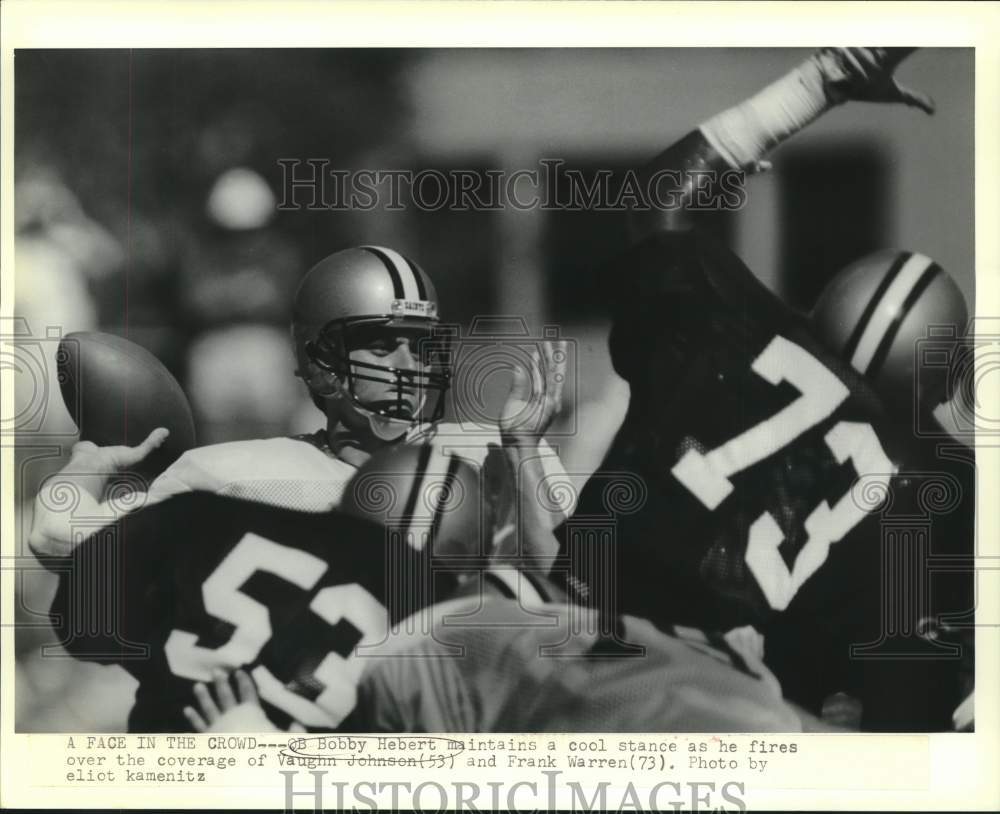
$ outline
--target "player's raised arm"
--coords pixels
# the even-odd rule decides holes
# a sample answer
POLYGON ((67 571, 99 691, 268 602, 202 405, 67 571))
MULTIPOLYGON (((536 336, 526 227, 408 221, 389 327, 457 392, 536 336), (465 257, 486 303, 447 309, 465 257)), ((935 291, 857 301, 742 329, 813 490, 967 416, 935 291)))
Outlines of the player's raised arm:
POLYGON ((544 463, 547 451, 542 438, 562 406, 562 395, 566 374, 566 341, 542 342, 533 356, 530 368, 515 367, 510 393, 502 408, 499 425, 503 448, 515 482, 519 510, 516 534, 499 545, 498 556, 550 567, 558 549, 558 543, 551 530, 564 520, 563 514, 539 503, 542 482, 547 478, 544 463))
POLYGON ((894 78, 894 70, 915 48, 823 48, 779 79, 745 101, 716 115, 669 147, 640 171, 644 188, 657 190, 657 201, 670 201, 670 207, 633 212, 632 235, 636 242, 656 231, 684 227, 690 214, 689 205, 696 192, 710 193, 704 186, 724 173, 740 170, 750 174, 767 168, 766 156, 772 149, 810 124, 830 109, 849 100, 903 104, 918 108, 929 114, 934 113, 934 103, 926 94, 906 88, 894 78))

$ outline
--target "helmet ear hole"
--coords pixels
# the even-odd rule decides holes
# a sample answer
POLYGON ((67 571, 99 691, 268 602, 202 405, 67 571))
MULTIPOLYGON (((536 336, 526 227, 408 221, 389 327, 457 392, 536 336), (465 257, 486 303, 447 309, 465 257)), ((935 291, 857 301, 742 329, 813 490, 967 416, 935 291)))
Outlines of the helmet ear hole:
POLYGON ((307 386, 314 406, 322 412, 326 413, 330 399, 336 397, 340 394, 341 387, 340 382, 342 378, 334 369, 317 358, 315 354, 315 342, 309 341, 304 344, 305 353, 300 361, 299 368, 296 373, 307 386))
POLYGON ((347 374, 347 355, 343 348, 343 342, 321 334, 317 339, 306 341, 304 345, 305 355, 310 367, 341 379, 345 378, 347 374))

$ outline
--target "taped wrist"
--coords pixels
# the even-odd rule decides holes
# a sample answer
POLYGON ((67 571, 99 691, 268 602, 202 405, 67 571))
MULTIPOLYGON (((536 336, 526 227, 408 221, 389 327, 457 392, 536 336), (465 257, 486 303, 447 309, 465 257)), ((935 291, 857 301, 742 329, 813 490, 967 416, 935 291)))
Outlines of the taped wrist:
POLYGON ((818 55, 810 58, 748 100, 715 116, 701 125, 700 129, 708 143, 725 158, 732 167, 752 169, 774 147, 812 122, 833 105, 826 92, 825 74, 818 55))

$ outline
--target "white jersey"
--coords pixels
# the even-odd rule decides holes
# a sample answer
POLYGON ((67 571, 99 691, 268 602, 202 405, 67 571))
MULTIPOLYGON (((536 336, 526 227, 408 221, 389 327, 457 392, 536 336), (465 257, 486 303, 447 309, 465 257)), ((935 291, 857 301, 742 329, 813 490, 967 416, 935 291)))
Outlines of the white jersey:
POLYGON ((356 470, 353 466, 326 452, 306 439, 288 437, 223 443, 192 449, 185 453, 156 479, 149 490, 147 505, 183 492, 202 491, 301 511, 322 512, 338 506, 344 489, 356 470))
POLYGON ((782 699, 780 687, 763 665, 718 647, 724 640, 696 631, 676 628, 669 634, 636 617, 619 617, 619 632, 634 649, 629 653, 601 647, 596 635, 597 623, 592 610, 564 604, 533 605, 521 590, 519 600, 476 595, 437 604, 400 623, 399 632, 369 655, 358 691, 360 731, 407 732, 628 732, 803 731, 800 716, 782 699))
MULTIPOLYGON (((152 483, 144 500, 112 500, 87 506, 84 513, 91 519, 103 518, 108 524, 141 507, 156 504, 171 496, 186 492, 201 491, 298 511, 323 512, 340 507, 345 488, 357 469, 334 455, 326 445, 324 430, 311 435, 231 442, 192 449, 182 455, 152 483)), ((495 529, 494 544, 512 531, 509 521, 513 504, 506 461, 500 453, 501 443, 497 428, 469 430, 456 424, 419 425, 408 432, 407 443, 429 443, 441 456, 458 455, 480 469, 500 527, 495 529)), ((69 511, 52 509, 55 498, 45 498, 40 490, 36 503, 32 547, 37 555, 59 557, 70 554, 78 539, 69 511)), ((566 486, 569 479, 555 451, 543 440, 540 449, 544 479, 553 497, 549 512, 553 529, 575 509, 575 492, 566 486)), ((447 462, 442 460, 441 472, 447 471, 447 462)))
MULTIPOLYGON (((355 467, 336 457, 325 445, 325 433, 321 431, 312 435, 231 442, 196 448, 188 451, 158 477, 150 487, 146 506, 182 492, 203 491, 300 511, 321 512, 339 507, 346 486, 356 471, 355 467)), ((422 425, 410 430, 406 443, 430 443, 440 455, 453 454, 465 459, 478 469, 482 468, 491 450, 499 450, 501 444, 498 430, 469 432, 456 424, 441 424, 434 426, 422 425)), ((543 441, 540 447, 545 480, 551 483, 567 476, 555 452, 543 441)), ((571 514, 572 505, 563 505, 563 514, 571 514)))

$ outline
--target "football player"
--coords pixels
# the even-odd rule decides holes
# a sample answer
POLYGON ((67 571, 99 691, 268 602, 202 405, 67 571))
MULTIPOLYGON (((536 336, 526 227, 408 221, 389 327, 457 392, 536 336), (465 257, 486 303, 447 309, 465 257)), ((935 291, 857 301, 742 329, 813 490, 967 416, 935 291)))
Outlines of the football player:
POLYGON ((203 493, 183 493, 131 513, 77 545, 62 572, 51 615, 66 649, 77 658, 121 666, 140 682, 128 723, 132 732, 309 730, 446 731, 790 731, 828 728, 783 701, 779 686, 756 654, 731 647, 722 637, 676 627, 661 631, 634 617, 616 620, 623 634, 642 647, 624 650, 598 631, 592 612, 572 605, 536 564, 519 570, 476 552, 480 529, 491 524, 492 503, 482 497, 480 476, 467 462, 451 455, 443 471, 433 469, 429 446, 384 451, 361 467, 343 501, 348 513, 305 513, 203 493), (236 693, 226 677, 236 670, 236 693))
MULTIPOLYGON (((604 479, 595 476, 581 492, 576 514, 558 533, 574 591, 612 620, 620 611, 649 619, 659 625, 682 624, 718 630, 752 627, 764 635, 764 653, 789 697, 819 715, 825 700, 852 684, 851 644, 876 640, 881 619, 859 615, 860 597, 877 595, 883 581, 877 516, 903 440, 870 383, 815 338, 811 325, 772 295, 733 254, 700 232, 663 229, 678 224, 662 216, 637 212, 639 243, 610 266, 609 273, 622 282, 609 344, 614 368, 631 385, 629 411, 597 475, 625 472, 638 476, 648 495, 627 510, 608 496, 604 479)), ((759 169, 767 151, 834 106, 849 99, 898 102, 933 111, 929 98, 901 87, 891 74, 910 49, 824 49, 752 99, 711 119, 661 155, 647 170, 650 178, 663 170, 681 198, 697 194, 698 170, 759 169)))
MULTIPOLYGON (((600 470, 581 492, 577 513, 560 531, 561 551, 591 605, 648 618, 659 624, 680 624, 726 631, 751 625, 764 635, 766 657, 771 658, 781 617, 806 620, 811 660, 777 674, 792 699, 819 713, 824 697, 838 690, 830 654, 845 650, 853 633, 845 629, 845 611, 855 604, 853 593, 870 589, 858 576, 860 547, 872 579, 881 571, 877 547, 851 543, 852 532, 875 521, 871 508, 857 501, 850 487, 862 475, 876 487, 889 481, 894 467, 884 448, 893 435, 879 402, 863 379, 813 337, 806 322, 772 296, 735 256, 699 232, 663 233, 645 241, 624 258, 638 290, 616 316, 610 340, 614 367, 632 387, 628 414, 600 470), (648 495, 635 510, 617 511, 601 473, 638 475, 648 495), (613 534, 596 534, 611 522, 613 534)), ((805 647, 780 646, 796 657, 805 647)))
POLYGON ((497 504, 483 488, 485 476, 467 460, 426 443, 388 446, 359 467, 335 512, 302 512, 206 492, 183 492, 124 514, 117 522, 92 533, 58 563, 59 585, 50 613, 62 646, 75 658, 122 667, 140 683, 128 722, 130 731, 186 731, 190 721, 182 709, 189 703, 193 686, 242 668, 256 682, 261 716, 283 730, 291 725, 327 730, 348 726, 356 701, 356 685, 366 664, 387 652, 398 636, 431 636, 430 624, 419 616, 421 610, 453 595, 461 581, 468 585, 494 563, 545 571, 552 557, 502 541, 492 553, 482 543, 496 526, 497 504))
MULTIPOLYGON (((899 518, 910 515, 925 539, 915 536, 908 547, 913 570, 907 579, 885 584, 881 596, 869 596, 868 614, 881 615, 887 609, 897 617, 897 636, 909 651, 909 659, 877 658, 864 663, 864 682, 882 687, 882 698, 865 717, 870 724, 882 719, 890 725, 894 708, 923 704, 925 720, 936 729, 945 728, 963 698, 971 697, 974 680, 972 620, 974 584, 971 558, 974 554, 976 473, 972 434, 948 418, 961 411, 970 394, 960 386, 971 383, 971 375, 957 383, 953 381, 972 345, 962 340, 969 313, 961 290, 938 262, 918 252, 883 250, 858 259, 837 273, 820 294, 811 316, 817 335, 875 387, 906 440, 891 489, 890 533, 900 528, 899 518), (918 635, 928 639, 922 658, 915 641, 918 635), (963 648, 949 654, 948 645, 963 648)), ((893 656, 893 643, 888 639, 882 642, 885 655, 893 656)))
MULTIPOLYGON (((778 683, 755 654, 732 646, 721 636, 671 626, 661 630, 635 617, 617 617, 618 639, 602 636, 593 611, 572 604, 537 564, 512 568, 493 559, 470 557, 466 542, 478 526, 480 509, 490 509, 479 497, 479 478, 467 463, 453 456, 445 474, 428 475, 421 451, 410 447, 371 460, 360 469, 343 503, 352 513, 384 525, 390 551, 403 540, 432 552, 432 573, 449 577, 440 599, 399 623, 381 648, 359 647, 355 657, 361 665, 355 713, 343 721, 341 729, 390 732, 693 731, 794 731, 829 728, 783 701, 778 683), (639 645, 622 649, 621 637, 639 645)), ((252 665, 235 673, 235 690, 227 673, 218 672, 193 687, 193 699, 183 712, 196 731, 265 731, 277 728, 252 665)), ((315 727, 298 719, 291 728, 315 727)))
MULTIPOLYGON (((199 490, 306 511, 325 511, 338 505, 346 482, 372 453, 394 445, 427 441, 442 449, 450 443, 477 466, 486 466, 494 495, 510 494, 502 485, 517 471, 523 494, 534 495, 534 483, 563 471, 558 459, 542 438, 561 405, 566 356, 559 342, 541 342, 531 370, 516 369, 510 391, 492 436, 480 430, 470 437, 459 425, 441 423, 450 377, 447 335, 437 332, 440 322, 435 285, 417 264, 391 249, 369 245, 340 251, 316 264, 302 280, 295 298, 292 332, 297 369, 327 424, 312 435, 223 443, 188 451, 154 481, 144 499, 130 504, 153 503, 180 492, 199 490)), ((63 556, 73 547, 72 510, 55 496, 64 480, 71 479, 81 488, 76 514, 115 520, 115 508, 100 502, 108 476, 139 461, 164 440, 164 431, 158 430, 136 447, 99 448, 87 441, 75 445, 71 460, 59 475, 49 479, 38 496, 30 543, 37 554, 63 556)), ((528 507, 528 516, 553 527, 563 518, 560 509, 540 518, 540 509, 528 507)), ((504 527, 514 511, 512 499, 497 516, 504 527)))
POLYGON ((309 728, 337 729, 354 709, 357 682, 368 655, 381 653, 397 623, 452 592, 460 575, 489 561, 478 548, 492 525, 493 502, 483 499, 478 471, 454 455, 440 456, 430 444, 389 447, 362 467, 344 499, 345 512, 301 512, 205 492, 184 492, 126 514, 115 523, 90 535, 61 563, 59 587, 51 609, 52 620, 66 650, 76 658, 123 667, 140 682, 129 721, 129 731, 185 731, 189 725, 183 714, 194 684, 236 669, 246 669, 257 685, 264 714, 283 730, 294 720, 309 728))
MULTIPOLYGON (((413 574, 421 574, 421 551, 388 548, 386 534, 369 523, 335 513, 307 513, 201 492, 186 492, 131 512, 78 544, 59 569, 59 584, 50 613, 64 650, 83 660, 122 667, 139 682, 127 729, 134 732, 187 732, 189 725, 182 712, 195 682, 210 680, 215 671, 242 667, 253 673, 269 715, 283 729, 293 720, 334 729, 352 710, 359 662, 353 655, 357 645, 381 642, 391 621, 412 613, 413 605, 399 607, 385 588, 389 562, 411 564, 413 574)), ((407 596, 418 606, 427 600, 417 595, 422 584, 414 582, 407 596)))

